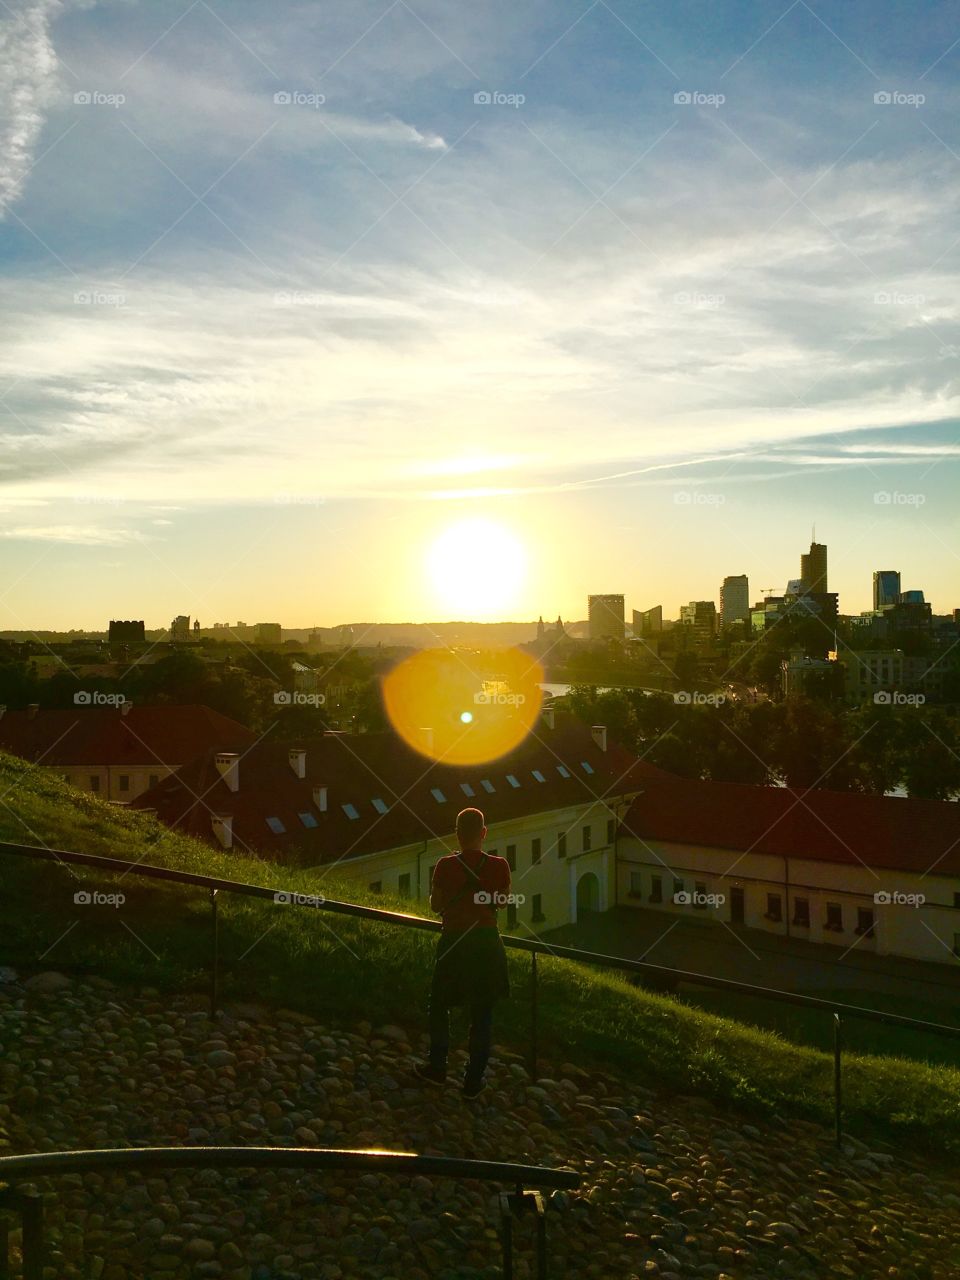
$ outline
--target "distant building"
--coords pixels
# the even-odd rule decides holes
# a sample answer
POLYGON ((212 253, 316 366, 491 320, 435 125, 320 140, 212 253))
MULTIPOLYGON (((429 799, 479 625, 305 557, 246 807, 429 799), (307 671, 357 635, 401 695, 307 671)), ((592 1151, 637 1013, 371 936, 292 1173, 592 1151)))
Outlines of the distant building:
POLYGON ((837 661, 815 658, 806 656, 802 650, 791 650, 790 655, 781 662, 781 688, 784 698, 811 693, 817 685, 822 692, 828 690, 833 694, 842 695, 844 691, 843 682, 843 665, 837 661))
POLYGON ((828 593, 828 569, 827 548, 826 544, 819 544, 814 541, 810 545, 809 553, 801 555, 801 571, 800 576, 803 591, 809 593, 815 592, 822 593, 828 593))
POLYGON ((750 612, 748 575, 725 576, 720 591, 720 625, 725 626, 747 619, 750 612))
POLYGON ((641 636, 659 633, 663 631, 663 609, 661 604, 642 611, 633 610, 633 631, 635 636, 641 636))
POLYGON ((901 595, 901 577, 899 571, 889 570, 880 570, 873 573, 873 611, 880 611, 886 608, 899 603, 901 595))
POLYGON ((908 590, 902 592, 899 603, 906 605, 918 605, 922 606, 926 603, 923 590, 908 590))
POLYGON ((170 628, 170 638, 172 642, 187 641, 190 639, 190 615, 178 615, 172 622, 170 628))
POLYGON ((697 647, 709 645, 714 639, 717 629, 717 611, 714 601, 692 601, 688 604, 681 606, 680 617, 681 628, 685 630, 689 628, 694 643, 697 647))
POLYGON ((110 620, 109 625, 108 636, 110 643, 136 643, 145 641, 145 624, 143 620, 110 620))
POLYGON ((282 638, 282 628, 280 623, 268 623, 262 622, 257 625, 257 643, 265 645, 280 645, 282 638))
POLYGON ((594 640, 610 638, 622 641, 625 636, 625 597, 621 594, 588 595, 589 639, 594 640))

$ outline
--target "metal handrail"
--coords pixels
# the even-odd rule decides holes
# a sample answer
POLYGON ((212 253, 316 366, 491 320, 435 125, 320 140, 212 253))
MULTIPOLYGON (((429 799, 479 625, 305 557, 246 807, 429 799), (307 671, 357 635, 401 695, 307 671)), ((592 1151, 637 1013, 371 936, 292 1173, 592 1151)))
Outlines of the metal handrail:
MULTIPOLYGON (((516 1190, 501 1197, 503 1277, 512 1280, 512 1219, 531 1209, 537 1216, 537 1280, 547 1279, 546 1229, 543 1217, 544 1203, 539 1191, 529 1191, 525 1188, 576 1190, 581 1184, 580 1175, 573 1171, 525 1164, 422 1155, 409 1152, 315 1148, 259 1147, 157 1147, 45 1152, 0 1157, 0 1183, 67 1173, 71 1174, 110 1169, 177 1169, 198 1167, 287 1168, 324 1171, 338 1170, 414 1176, 419 1175, 512 1184, 516 1190)), ((18 1210, 23 1224, 23 1280, 41 1280, 44 1263, 42 1196, 14 1187, 0 1192, 0 1206, 18 1210)), ((0 1255, 0 1277, 7 1275, 7 1251, 0 1255)))
MULTIPOLYGON (((835 1133, 838 1146, 841 1139, 841 1095, 840 1090, 841 1018, 851 1017, 906 1029, 929 1032, 950 1038, 960 1038, 960 1026, 929 1022, 883 1011, 692 971, 503 934, 502 941, 507 948, 531 953, 531 1076, 537 1077, 538 972, 537 955, 543 955, 625 972, 658 975, 696 985, 829 1012, 834 1029, 835 1133)), ((77 865, 199 887, 208 889, 212 908, 213 952, 211 971, 211 1012, 215 1012, 218 996, 218 926, 217 895, 222 891, 276 901, 278 893, 289 904, 380 923, 438 933, 442 924, 422 917, 279 889, 100 855, 0 842, 0 853, 77 865)))

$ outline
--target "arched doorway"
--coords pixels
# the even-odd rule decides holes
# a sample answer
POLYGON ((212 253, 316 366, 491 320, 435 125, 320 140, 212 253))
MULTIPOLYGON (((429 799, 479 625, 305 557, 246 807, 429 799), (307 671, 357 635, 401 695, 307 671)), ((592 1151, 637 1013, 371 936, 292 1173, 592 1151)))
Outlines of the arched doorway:
POLYGON ((598 911, 600 907, 600 883, 596 874, 589 872, 581 876, 577 884, 576 896, 577 916, 578 920, 582 919, 585 914, 598 911))

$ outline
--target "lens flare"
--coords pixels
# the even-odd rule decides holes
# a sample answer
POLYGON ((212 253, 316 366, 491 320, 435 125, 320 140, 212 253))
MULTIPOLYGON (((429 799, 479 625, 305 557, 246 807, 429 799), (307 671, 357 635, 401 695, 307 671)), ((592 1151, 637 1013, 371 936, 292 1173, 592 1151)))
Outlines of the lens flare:
POLYGON ((545 678, 538 660, 514 648, 496 653, 494 663, 480 661, 475 653, 445 649, 421 650, 397 665, 383 680, 383 702, 393 728, 411 747, 430 759, 461 765, 477 764, 496 759, 517 747, 528 735, 539 717, 543 696, 539 684, 545 678))

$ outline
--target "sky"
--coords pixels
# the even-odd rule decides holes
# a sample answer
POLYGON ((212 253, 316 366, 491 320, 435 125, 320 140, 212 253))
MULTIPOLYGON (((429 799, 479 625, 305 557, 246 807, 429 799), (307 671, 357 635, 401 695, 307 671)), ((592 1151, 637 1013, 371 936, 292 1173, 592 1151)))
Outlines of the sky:
POLYGON ((717 598, 724 575, 748 573, 752 599, 796 576, 815 524, 844 613, 870 608, 873 569, 900 568, 904 588, 922 588, 938 613, 960 607, 958 264, 960 260, 960 25, 952 6, 901 2, 750 3, 386 0, 326 4, 208 0, 5 0, 0 6, 0 629, 103 627, 116 616, 164 627, 174 615, 304 626, 345 622, 586 616, 587 592, 624 592, 629 609, 717 598))

